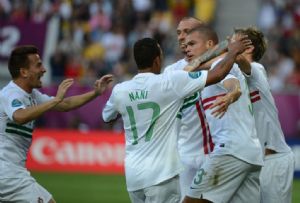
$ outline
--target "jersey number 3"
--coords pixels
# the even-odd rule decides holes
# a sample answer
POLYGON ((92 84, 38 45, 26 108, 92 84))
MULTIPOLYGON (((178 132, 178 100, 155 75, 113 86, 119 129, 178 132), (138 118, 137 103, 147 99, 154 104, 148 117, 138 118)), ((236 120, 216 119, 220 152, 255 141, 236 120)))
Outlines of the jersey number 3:
MULTIPOLYGON (((146 132, 145 139, 146 142, 150 141, 151 138, 153 133, 153 129, 156 121, 159 117, 160 113, 160 107, 157 103, 153 102, 144 102, 146 103, 141 103, 137 105, 137 109, 139 110, 152 109, 153 111, 150 125, 146 132)), ((127 106, 126 109, 128 113, 132 132, 134 141, 132 144, 134 145, 138 144, 137 138, 138 140, 138 135, 136 125, 136 120, 134 114, 133 108, 131 106, 127 106)))

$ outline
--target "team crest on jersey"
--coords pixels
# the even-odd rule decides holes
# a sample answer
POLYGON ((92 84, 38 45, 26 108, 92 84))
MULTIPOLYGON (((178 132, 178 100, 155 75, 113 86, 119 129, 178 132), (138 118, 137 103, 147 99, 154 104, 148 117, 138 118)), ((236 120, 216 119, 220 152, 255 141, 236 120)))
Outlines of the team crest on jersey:
POLYGON ((190 75, 188 76, 194 79, 199 78, 201 75, 201 71, 196 71, 198 72, 191 72, 187 73, 190 75))
POLYGON ((18 107, 22 105, 21 101, 17 100, 19 99, 14 99, 11 104, 13 108, 14 107, 18 107))

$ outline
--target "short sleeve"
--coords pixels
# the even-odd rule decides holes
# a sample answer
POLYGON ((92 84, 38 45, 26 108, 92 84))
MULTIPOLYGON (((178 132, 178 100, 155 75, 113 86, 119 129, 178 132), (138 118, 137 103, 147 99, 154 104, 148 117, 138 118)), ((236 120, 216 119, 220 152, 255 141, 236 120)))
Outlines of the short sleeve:
POLYGON ((25 109, 26 107, 23 101, 22 95, 21 95, 16 92, 12 92, 7 95, 1 95, 1 99, 0 99, 1 104, 3 107, 4 111, 11 121, 12 119, 13 121, 13 114, 16 110, 21 109, 25 109))
POLYGON ((167 72, 167 75, 169 81, 170 79, 172 86, 173 90, 181 97, 185 97, 197 91, 201 91, 205 86, 207 77, 207 72, 209 71, 186 72, 187 71, 177 70, 179 71, 167 72))
POLYGON ((117 86, 115 86, 113 90, 109 99, 105 105, 102 112, 102 117, 104 121, 104 122, 108 122, 113 120, 116 119, 119 113, 117 110, 116 105, 115 98, 117 86))
POLYGON ((251 75, 247 79, 250 83, 254 84, 257 83, 261 84, 259 86, 265 91, 269 91, 270 89, 269 82, 268 84, 268 79, 266 73, 266 72, 263 66, 257 63, 251 63, 251 75))

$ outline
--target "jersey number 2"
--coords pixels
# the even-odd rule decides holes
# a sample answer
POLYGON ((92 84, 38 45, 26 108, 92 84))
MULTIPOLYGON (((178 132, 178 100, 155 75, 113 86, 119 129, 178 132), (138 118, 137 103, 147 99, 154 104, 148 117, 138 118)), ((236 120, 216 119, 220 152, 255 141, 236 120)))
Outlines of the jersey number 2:
MULTIPOLYGON (((154 125, 156 121, 159 117, 160 111, 160 107, 157 103, 153 102, 144 102, 146 103, 141 103, 137 105, 137 109, 139 110, 152 109, 153 111, 153 112, 150 125, 146 133, 145 138, 145 142, 150 141, 151 137, 152 137, 154 125)), ((127 106, 126 109, 128 113, 131 127, 131 132, 132 130, 134 140, 133 145, 138 144, 137 138, 138 140, 138 135, 136 127, 136 120, 134 114, 133 108, 131 106, 127 106)))

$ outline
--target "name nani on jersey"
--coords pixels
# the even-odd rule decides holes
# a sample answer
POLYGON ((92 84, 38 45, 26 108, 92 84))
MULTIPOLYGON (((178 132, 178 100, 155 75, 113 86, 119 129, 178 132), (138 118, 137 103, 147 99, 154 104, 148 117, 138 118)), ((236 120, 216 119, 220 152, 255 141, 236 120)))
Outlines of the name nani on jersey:
POLYGON ((131 92, 129 93, 129 97, 131 101, 146 99, 147 99, 148 93, 148 91, 142 90, 138 90, 140 91, 131 92))

